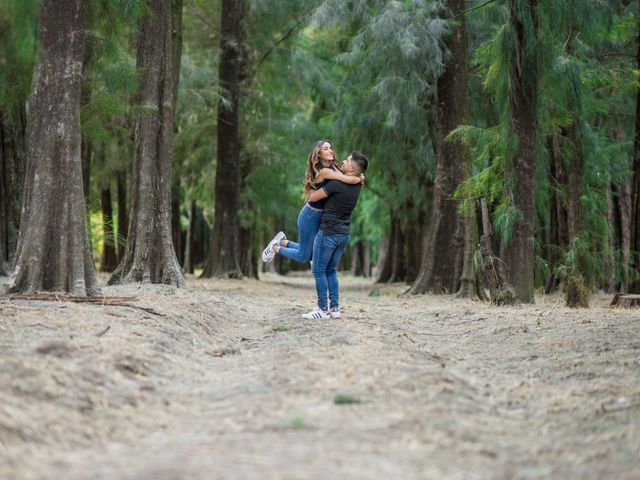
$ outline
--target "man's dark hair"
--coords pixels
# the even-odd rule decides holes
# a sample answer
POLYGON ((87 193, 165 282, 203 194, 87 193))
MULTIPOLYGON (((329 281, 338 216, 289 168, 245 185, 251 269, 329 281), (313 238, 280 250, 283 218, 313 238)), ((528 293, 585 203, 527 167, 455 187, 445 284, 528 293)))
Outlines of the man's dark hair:
POLYGON ((363 173, 367 170, 368 166, 368 160, 366 156, 360 152, 354 150, 351 154, 352 160, 357 164, 359 171, 359 173, 363 173))

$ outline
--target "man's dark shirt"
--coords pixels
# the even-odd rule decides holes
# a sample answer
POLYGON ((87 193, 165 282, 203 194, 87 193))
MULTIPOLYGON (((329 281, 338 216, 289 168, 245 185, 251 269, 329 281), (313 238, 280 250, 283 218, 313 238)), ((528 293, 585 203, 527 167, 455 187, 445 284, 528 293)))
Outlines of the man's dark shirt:
POLYGON ((330 180, 323 188, 329 196, 326 200, 320 222, 320 229, 327 234, 349 234, 351 217, 353 211, 356 205, 361 189, 361 184, 348 184, 335 180, 330 180))

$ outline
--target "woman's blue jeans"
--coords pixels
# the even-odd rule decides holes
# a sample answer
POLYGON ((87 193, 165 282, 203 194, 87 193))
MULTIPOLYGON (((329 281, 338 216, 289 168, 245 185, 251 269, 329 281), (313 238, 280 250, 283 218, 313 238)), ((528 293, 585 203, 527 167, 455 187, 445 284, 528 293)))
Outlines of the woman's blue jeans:
POLYGON ((349 234, 327 234, 320 230, 317 234, 314 242, 312 272, 315 280, 318 299, 318 307, 323 310, 327 310, 327 295, 329 299, 332 308, 339 308, 339 284, 337 276, 337 265, 347 245, 349 238, 349 234))
POLYGON ((309 261, 311 257, 314 245, 314 239, 318 231, 322 211, 313 209, 306 204, 301 210, 298 217, 298 242, 289 241, 287 247, 281 247, 278 254, 300 263, 305 263, 309 261))

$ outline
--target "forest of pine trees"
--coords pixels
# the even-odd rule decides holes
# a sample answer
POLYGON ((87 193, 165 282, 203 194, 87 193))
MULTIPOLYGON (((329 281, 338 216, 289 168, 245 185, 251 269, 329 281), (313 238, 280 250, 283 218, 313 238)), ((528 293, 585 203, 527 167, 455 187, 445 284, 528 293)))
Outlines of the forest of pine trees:
POLYGON ((371 159, 366 186, 354 216, 350 245, 340 267, 379 282, 405 282, 409 293, 450 293, 497 302, 533 302, 535 292, 567 291, 569 304, 585 305, 588 292, 640 292, 640 0, 307 0, 292 2, 273 0, 4 0, 0 5, 0 271, 9 292, 64 291, 81 297, 101 294, 96 271, 109 272, 109 283, 149 282, 185 286, 184 274, 233 278, 257 277, 267 268, 283 274, 300 267, 279 258, 267 267, 258 260, 261 249, 279 228, 295 238, 307 153, 317 139, 331 139, 341 159, 358 149, 371 159))

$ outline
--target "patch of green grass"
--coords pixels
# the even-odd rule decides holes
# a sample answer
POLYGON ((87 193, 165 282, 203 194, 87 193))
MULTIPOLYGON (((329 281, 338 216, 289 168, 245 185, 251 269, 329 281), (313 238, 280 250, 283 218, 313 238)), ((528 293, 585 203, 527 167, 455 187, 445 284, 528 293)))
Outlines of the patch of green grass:
POLYGON ((598 423, 592 424, 591 429, 596 432, 599 431, 605 431, 619 428, 624 426, 620 424, 615 422, 604 422, 602 423, 598 423))
POLYGON ((291 415, 285 418, 285 424, 288 428, 297 429, 310 429, 311 427, 301 416, 297 415, 291 415))
POLYGON ((344 394, 337 394, 334 398, 334 404, 338 405, 342 405, 359 404, 363 402, 359 398, 344 394))
POLYGON ((283 332, 288 331, 292 328, 290 326, 284 325, 277 325, 272 328, 272 331, 277 332, 283 332))

